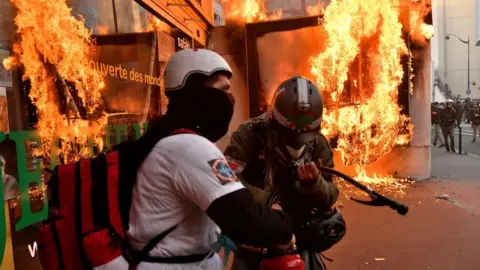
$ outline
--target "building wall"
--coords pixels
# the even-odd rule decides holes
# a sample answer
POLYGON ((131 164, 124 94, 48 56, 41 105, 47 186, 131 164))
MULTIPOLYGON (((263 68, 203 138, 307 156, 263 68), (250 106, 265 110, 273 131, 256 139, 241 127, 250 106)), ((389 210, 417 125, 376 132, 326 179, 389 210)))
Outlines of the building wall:
POLYGON ((215 0, 214 5, 214 20, 215 26, 221 26, 225 24, 224 19, 224 13, 222 5, 220 4, 218 0, 215 0))
POLYGON ((310 6, 314 6, 320 3, 325 4, 331 2, 328 0, 267 0, 267 9, 269 13, 273 13, 278 10, 282 8, 282 13, 284 18, 309 15, 307 13, 307 8, 310 6))
MULTIPOLYGON (((192 38, 195 42, 194 47, 206 47, 208 35, 214 23, 214 0, 187 0, 183 1, 157 0, 130 0, 134 1, 153 13, 156 16, 169 23, 173 28, 177 28, 192 38)), ((122 0, 114 0, 117 1, 124 1, 122 0)))
POLYGON ((436 72, 443 82, 447 83, 455 94, 463 97, 467 97, 466 93, 467 87, 467 69, 468 49, 467 45, 461 42, 456 38, 452 36, 449 41, 444 39, 447 34, 454 34, 465 40, 470 39, 470 81, 475 81, 478 85, 470 86, 471 92, 470 98, 475 99, 480 99, 480 48, 475 46, 477 38, 476 36, 480 29, 477 30, 476 23, 479 19, 480 14, 476 11, 476 7, 478 0, 433 0, 434 14, 435 37, 432 41, 432 58, 436 72))
POLYGON ((476 46, 480 46, 480 0, 475 0, 475 4, 476 24, 475 23, 476 29, 476 46))

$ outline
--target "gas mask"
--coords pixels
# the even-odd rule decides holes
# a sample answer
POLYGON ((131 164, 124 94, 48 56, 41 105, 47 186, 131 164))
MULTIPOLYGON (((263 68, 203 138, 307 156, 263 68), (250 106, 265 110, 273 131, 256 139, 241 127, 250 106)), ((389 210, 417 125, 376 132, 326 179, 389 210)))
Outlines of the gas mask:
POLYGON ((305 148, 305 145, 302 146, 298 149, 296 149, 288 145, 286 145, 287 152, 291 155, 289 156, 295 160, 299 159, 303 153, 305 148))

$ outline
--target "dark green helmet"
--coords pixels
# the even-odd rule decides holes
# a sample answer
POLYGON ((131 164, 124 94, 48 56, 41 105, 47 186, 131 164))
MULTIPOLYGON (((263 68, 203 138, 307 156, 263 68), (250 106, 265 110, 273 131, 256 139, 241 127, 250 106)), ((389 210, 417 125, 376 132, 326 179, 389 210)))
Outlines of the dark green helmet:
POLYGON ((311 81, 306 78, 300 76, 296 76, 282 82, 276 90, 273 103, 272 114, 277 123, 281 125, 280 130, 281 136, 283 136, 287 144, 297 149, 316 138, 320 128, 321 121, 323 110, 323 99, 316 85, 311 81))

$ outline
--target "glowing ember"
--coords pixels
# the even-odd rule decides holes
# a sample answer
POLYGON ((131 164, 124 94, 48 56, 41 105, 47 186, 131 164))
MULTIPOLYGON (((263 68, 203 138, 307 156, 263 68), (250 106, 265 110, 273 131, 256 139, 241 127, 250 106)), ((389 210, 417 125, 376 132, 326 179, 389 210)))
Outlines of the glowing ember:
MULTIPOLYGON (((392 177, 378 176, 375 174, 369 176, 366 172, 361 166, 357 166, 356 169, 357 175, 355 178, 356 180, 365 184, 375 190, 379 190, 384 195, 394 197, 401 197, 405 195, 407 189, 415 182, 407 179, 401 179, 392 177)), ((368 199, 368 194, 354 187, 350 184, 342 180, 336 179, 335 183, 339 188, 344 196, 348 198, 351 197, 355 197, 361 199, 368 199)))
MULTIPOLYGON (((42 140, 43 155, 48 157, 55 146, 53 138, 60 138, 65 161, 72 161, 91 154, 90 148, 86 146, 88 137, 96 134, 101 136, 101 131, 107 120, 105 116, 96 121, 90 121, 79 119, 80 115, 77 107, 72 97, 71 90, 65 82, 70 82, 74 86, 83 107, 86 111, 87 117, 98 112, 98 107, 101 101, 101 89, 105 86, 102 76, 89 66, 89 57, 92 52, 91 32, 85 28, 83 20, 74 18, 65 0, 11 0, 18 10, 15 22, 21 41, 13 47, 16 55, 16 61, 23 66, 24 73, 23 80, 30 80, 30 90, 29 97, 38 110, 38 118, 37 131, 42 140)), ((3 63, 6 68, 12 68, 10 60, 3 63)))

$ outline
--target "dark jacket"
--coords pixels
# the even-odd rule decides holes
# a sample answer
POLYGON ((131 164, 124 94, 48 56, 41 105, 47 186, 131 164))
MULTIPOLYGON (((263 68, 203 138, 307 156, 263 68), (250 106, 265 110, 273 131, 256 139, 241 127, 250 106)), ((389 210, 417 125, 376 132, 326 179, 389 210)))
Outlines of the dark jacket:
POLYGON ((446 108, 442 110, 441 117, 441 123, 442 127, 449 127, 453 125, 455 125, 456 117, 456 112, 454 108, 453 107, 451 108, 446 107, 446 108))
POLYGON ((480 125, 480 108, 478 107, 474 107, 471 112, 472 112, 472 123, 475 125, 480 125))
POLYGON ((454 106, 454 108, 456 112, 456 116, 457 120, 461 121, 460 120, 462 119, 464 111, 464 107, 463 104, 459 103, 456 103, 454 106))
POLYGON ((438 107, 433 107, 431 111, 431 118, 432 124, 440 124, 441 122, 441 109, 437 108, 438 107))
MULTIPOLYGON (((333 183, 331 175, 321 174, 315 182, 304 187, 297 181, 296 168, 297 164, 282 161, 282 156, 280 148, 275 147, 276 143, 276 133, 270 130, 270 124, 271 118, 270 114, 266 113, 243 124, 233 133, 231 141, 225 152, 226 158, 232 158, 234 162, 241 163, 243 168, 239 173, 239 177, 259 202, 266 202, 273 191, 279 189, 279 195, 282 207, 288 214, 301 215, 301 211, 308 211, 316 207, 319 211, 330 209, 338 198, 338 190, 333 183)), ((307 145, 301 158, 306 163, 320 159, 324 167, 334 167, 333 153, 326 138, 322 134, 318 134, 316 140, 307 145)))

